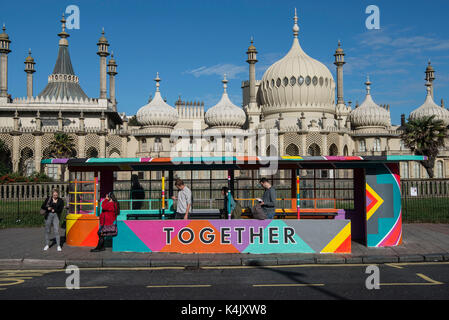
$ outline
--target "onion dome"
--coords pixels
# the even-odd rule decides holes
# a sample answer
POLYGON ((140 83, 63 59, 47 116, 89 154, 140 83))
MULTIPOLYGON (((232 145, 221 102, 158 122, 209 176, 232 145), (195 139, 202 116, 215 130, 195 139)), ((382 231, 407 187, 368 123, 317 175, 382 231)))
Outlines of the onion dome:
POLYGON ((154 79, 156 82, 156 92, 153 99, 146 105, 139 109, 136 115, 137 120, 141 125, 146 126, 173 127, 177 124, 178 120, 178 114, 176 110, 171 106, 167 104, 161 96, 159 88, 161 79, 159 77, 159 73, 157 73, 157 77, 154 79))
POLYGON ((435 120, 442 120, 447 127, 449 124, 449 111, 443 107, 436 104, 433 99, 431 93, 431 85, 429 81, 426 84, 427 90, 427 96, 424 104, 415 110, 410 113, 410 119, 413 120, 422 119, 426 117, 435 116, 435 120))
POLYGON ((317 106, 330 109, 334 109, 335 97, 335 85, 332 74, 324 64, 312 58, 305 53, 301 47, 298 39, 299 27, 297 23, 298 19, 295 11, 293 33, 294 37, 292 46, 289 52, 280 60, 276 62, 267 69, 263 76, 260 87, 261 93, 261 103, 263 107, 263 111, 265 115, 274 114, 278 114, 279 112, 304 111, 304 108, 317 107, 317 106))
POLYGON ((353 127, 360 129, 366 127, 383 127, 383 128, 391 126, 390 113, 386 109, 381 107, 374 102, 370 94, 370 87, 371 83, 368 78, 365 83, 367 91, 365 99, 360 106, 351 111, 349 116, 353 127))
POLYGON ((210 127, 220 127, 241 128, 246 121, 246 115, 242 108, 240 108, 232 103, 228 96, 227 91, 227 85, 228 81, 225 75, 222 81, 224 90, 221 100, 214 106, 207 111, 205 115, 205 120, 206 124, 210 127))

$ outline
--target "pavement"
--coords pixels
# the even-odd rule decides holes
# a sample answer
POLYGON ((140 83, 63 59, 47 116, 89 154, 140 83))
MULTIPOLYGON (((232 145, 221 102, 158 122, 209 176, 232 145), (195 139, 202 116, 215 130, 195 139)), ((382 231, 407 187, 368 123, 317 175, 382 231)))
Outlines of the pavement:
POLYGON ((264 255, 254 254, 187 254, 165 253, 122 253, 112 252, 110 248, 98 253, 91 253, 89 248, 63 246, 63 252, 57 252, 55 244, 46 253, 42 250, 44 246, 44 228, 20 228, 0 229, 0 269, 62 269, 70 265, 75 265, 80 268, 91 268, 170 267, 180 267, 193 268, 212 266, 266 266, 289 265, 330 264, 378 264, 420 262, 434 262, 449 261, 449 224, 403 224, 403 244, 397 247, 377 248, 368 248, 354 241, 352 243, 352 254, 268 254, 264 255))

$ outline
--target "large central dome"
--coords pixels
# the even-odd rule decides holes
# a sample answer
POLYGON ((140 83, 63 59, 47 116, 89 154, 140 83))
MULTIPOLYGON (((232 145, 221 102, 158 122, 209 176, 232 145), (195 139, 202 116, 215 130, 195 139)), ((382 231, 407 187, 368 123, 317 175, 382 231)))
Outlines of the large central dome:
POLYGON ((292 47, 285 57, 278 61, 268 68, 264 74, 260 85, 262 106, 264 115, 277 114, 281 112, 324 111, 332 112, 335 108, 335 83, 332 75, 328 68, 322 63, 310 57, 304 52, 299 43, 298 36, 299 28, 297 24, 297 17, 295 12, 293 32, 294 36, 292 47))

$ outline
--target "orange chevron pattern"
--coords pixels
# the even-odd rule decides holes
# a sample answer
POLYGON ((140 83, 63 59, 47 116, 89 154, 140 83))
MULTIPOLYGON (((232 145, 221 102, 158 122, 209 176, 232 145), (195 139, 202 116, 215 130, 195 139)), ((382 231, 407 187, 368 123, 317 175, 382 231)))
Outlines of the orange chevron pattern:
POLYGON ((384 201, 367 183, 366 186, 366 192, 367 202, 366 213, 367 211, 366 218, 367 222, 383 203, 384 201))

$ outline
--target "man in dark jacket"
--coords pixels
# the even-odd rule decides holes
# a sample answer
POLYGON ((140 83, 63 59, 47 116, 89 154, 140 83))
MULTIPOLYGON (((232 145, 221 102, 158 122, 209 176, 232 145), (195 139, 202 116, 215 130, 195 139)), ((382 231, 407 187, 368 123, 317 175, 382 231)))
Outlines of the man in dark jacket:
POLYGON ((275 215, 276 203, 276 191, 274 187, 269 183, 268 179, 264 178, 263 178, 259 181, 261 185, 265 190, 262 198, 260 204, 267 216, 267 219, 273 219, 275 215))

